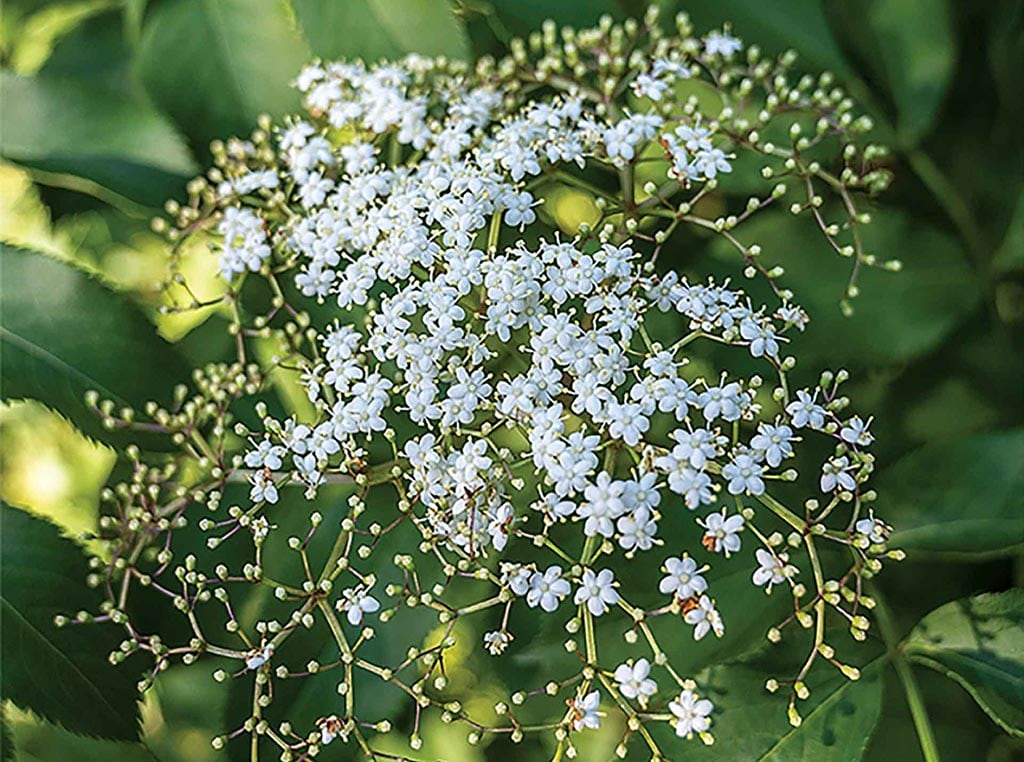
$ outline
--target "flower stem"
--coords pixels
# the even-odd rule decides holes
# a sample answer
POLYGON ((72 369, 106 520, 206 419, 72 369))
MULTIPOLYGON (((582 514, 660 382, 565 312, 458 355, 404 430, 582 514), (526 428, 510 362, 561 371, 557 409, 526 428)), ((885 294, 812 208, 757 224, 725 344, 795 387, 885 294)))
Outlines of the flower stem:
POLYGON ((925 762, 939 762, 941 758, 924 700, 910 664, 903 654, 889 610, 880 591, 876 588, 871 591, 877 604, 875 610, 880 632, 888 650, 888 656, 902 684, 918 737, 925 762))

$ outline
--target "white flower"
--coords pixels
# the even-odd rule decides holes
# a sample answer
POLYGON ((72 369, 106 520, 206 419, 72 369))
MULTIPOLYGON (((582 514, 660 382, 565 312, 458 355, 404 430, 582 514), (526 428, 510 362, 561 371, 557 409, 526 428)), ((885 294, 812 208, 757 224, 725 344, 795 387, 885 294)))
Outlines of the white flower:
POLYGON ((505 630, 487 632, 483 637, 484 643, 489 653, 493 656, 497 656, 502 654, 513 639, 512 635, 505 630))
POLYGON ((666 559, 662 568, 666 575, 659 583, 659 591, 663 594, 672 594, 678 601, 694 597, 704 592, 707 588, 707 583, 702 574, 708 567, 699 568, 692 558, 684 554, 682 559, 674 557, 666 559))
POLYGON ((273 644, 267 644, 261 648, 254 649, 250 651, 246 659, 246 667, 250 670, 255 670, 261 667, 270 660, 274 650, 273 644))
POLYGON ((685 621, 694 626, 694 640, 700 641, 709 631, 713 631, 717 637, 722 637, 724 633, 724 624, 720 614, 715 607, 714 601, 706 595, 701 595, 695 606, 690 607, 684 615, 685 621))
POLYGON ((742 42, 738 39, 725 32, 712 31, 705 37, 705 52, 709 55, 720 55, 724 57, 729 57, 742 49, 742 42))
POLYGON ((750 447, 772 467, 778 467, 783 459, 793 454, 793 448, 791 444, 793 437, 793 430, 785 424, 776 425, 761 423, 758 429, 758 434, 751 439, 750 447))
POLYGON ((509 226, 524 229, 526 225, 532 224, 536 219, 536 214, 532 208, 536 203, 532 195, 526 192, 508 194, 504 200, 506 206, 505 213, 505 221, 509 226))
POLYGON ((857 488, 855 478, 848 472, 851 466, 846 456, 830 459, 823 466, 820 481, 820 488, 823 493, 829 493, 838 488, 848 491, 853 491, 857 488))
POLYGON ((639 550, 648 550, 654 545, 657 531, 657 524, 648 508, 642 507, 637 509, 632 513, 619 518, 616 525, 619 533, 619 545, 628 552, 639 550))
POLYGON ((823 428, 825 420, 825 409, 816 403, 817 391, 813 397, 804 390, 798 390, 796 394, 798 399, 788 404, 785 411, 790 415, 793 426, 800 428, 807 426, 816 429, 823 428))
POLYGON ((758 586, 766 586, 766 592, 770 594, 773 586, 784 582, 796 574, 798 569, 788 563, 788 554, 784 552, 774 553, 762 548, 757 550, 755 555, 760 566, 753 574, 753 583, 758 586))
POLYGON ((342 733, 343 723, 337 716, 333 714, 327 717, 323 717, 317 720, 316 724, 320 731, 320 740, 321 744, 326 745, 330 744, 338 735, 343 735, 343 739, 347 740, 342 733))
POLYGON ((254 503, 264 502, 272 504, 277 502, 279 497, 277 488, 269 472, 265 470, 261 470, 255 472, 252 476, 252 487, 250 493, 250 498, 254 503))
POLYGON ((840 437, 846 442, 866 447, 871 445, 874 439, 873 435, 868 430, 871 422, 870 418, 866 423, 858 416, 854 416, 847 421, 840 431, 840 437))
POLYGON ((645 658, 641 658, 633 663, 627 662, 619 665, 614 672, 614 677, 623 696, 629 699, 638 699, 642 706, 646 705, 648 698, 657 692, 657 682, 650 678, 650 662, 645 658))
POLYGON ((634 93, 639 97, 646 97, 653 101, 660 101, 669 88, 667 83, 647 73, 640 73, 631 84, 634 93))
POLYGON ((614 532, 613 521, 626 510, 622 500, 625 487, 624 482, 613 480, 610 474, 602 471, 598 476, 595 483, 587 486, 584 491, 585 502, 578 508, 577 515, 585 520, 584 534, 588 536, 602 535, 610 538, 614 532))
POLYGON ((376 612, 380 609, 380 604, 367 590, 360 586, 355 588, 348 588, 342 591, 342 597, 336 602, 335 606, 339 611, 344 612, 349 623, 354 626, 358 626, 363 622, 364 614, 376 612))
POLYGON ((530 579, 530 588, 526 595, 527 604, 531 607, 540 606, 544 611, 551 612, 556 610, 562 598, 568 596, 571 590, 570 583, 561 577, 562 571, 558 565, 551 565, 544 573, 534 572, 530 579))
POLYGON ((575 731, 579 731, 585 728, 596 729, 600 727, 600 719, 601 713, 597 712, 600 704, 600 695, 598 691, 594 691, 582 696, 577 696, 572 703, 572 708, 574 715, 572 724, 575 731))
POLYGON ((532 564, 528 565, 507 563, 501 563, 501 580, 502 584, 510 588, 515 595, 520 596, 526 595, 529 589, 532 576, 536 570, 532 564))
POLYGON ((764 493, 765 487, 762 477, 763 469, 756 461, 753 455, 749 453, 740 453, 734 456, 733 460, 722 468, 722 477, 728 481, 728 490, 730 494, 737 495, 745 493, 753 495, 759 495, 764 493))
POLYGON ((706 530, 701 544, 712 552, 721 552, 728 558, 730 554, 738 551, 741 546, 741 540, 738 533, 743 530, 745 521, 741 513, 726 517, 726 512, 724 508, 721 513, 710 513, 705 520, 697 522, 706 530))
POLYGON ((285 452, 285 448, 279 445, 274 444, 265 438, 256 445, 256 449, 252 450, 245 455, 244 461, 247 466, 251 468, 267 468, 271 470, 277 470, 281 468, 282 464, 282 457, 285 452))
POLYGON ((574 602, 578 605, 585 604, 593 616, 599 616, 607 612, 610 606, 619 602, 619 594, 615 589, 614 574, 611 570, 605 569, 596 574, 591 569, 585 569, 574 597, 574 602))
POLYGON ((675 700, 669 703, 669 708, 675 719, 671 721, 676 730, 677 736, 691 738, 694 732, 699 734, 707 731, 710 727, 710 716, 714 708, 711 700, 699 698, 692 690, 686 689, 681 692, 675 700))
POLYGON ((873 544, 881 544, 886 542, 892 530, 885 522, 875 517, 872 510, 868 517, 858 520, 855 525, 855 531, 864 536, 873 544))

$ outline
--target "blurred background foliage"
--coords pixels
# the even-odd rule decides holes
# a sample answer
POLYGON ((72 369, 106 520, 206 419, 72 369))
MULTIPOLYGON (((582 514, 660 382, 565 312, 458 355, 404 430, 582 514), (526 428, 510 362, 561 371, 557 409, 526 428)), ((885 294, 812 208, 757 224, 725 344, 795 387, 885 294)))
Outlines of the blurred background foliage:
MULTIPOLYGON (((1024 2, 1012 0, 662 0, 667 17, 685 9, 701 31, 731 21, 734 34, 771 52, 794 47, 807 71, 832 70, 876 120, 876 140, 891 145, 895 182, 875 212, 871 249, 906 264, 901 275, 868 272, 851 317, 838 311, 845 268, 807 240, 808 230, 785 214, 765 214, 756 233, 766 253, 792 273, 788 284, 815 318, 797 353, 806 372, 841 363, 853 374, 848 392, 859 412, 876 416, 879 506, 910 558, 888 568, 880 581, 898 641, 926 614, 947 602, 1024 583, 1024 248, 1024 98, 1024 2)), ((72 262, 125 294, 192 363, 230 353, 217 311, 159 316, 167 247, 148 227, 165 199, 182 197, 185 182, 207 163, 211 139, 248 134, 262 111, 279 116, 299 106, 288 82, 310 56, 378 58, 413 52, 460 57, 499 54, 510 38, 537 29, 544 18, 583 27, 606 13, 618 18, 643 12, 635 0, 63 0, 5 0, 0 21, 0 240, 72 262)), ((98 492, 115 464, 115 455, 36 402, 18 401, 0 407, 3 501, 49 518, 74 537, 96 528, 98 492)), ((76 736, 6 702, 4 716, 17 760, 215 760, 208 738, 219 731, 229 696, 200 669, 167 671, 143 702, 141 744, 115 743, 76 736)), ((1024 759, 1024 744, 999 729, 959 685, 927 669, 915 668, 944 759, 1024 759)), ((891 669, 883 674, 883 702, 866 758, 912 760, 922 756, 903 692, 891 669)), ((450 678, 483 712, 501 697, 501 673, 468 650, 452 660, 450 678)), ((422 757, 459 761, 508 758, 508 747, 469 748, 461 730, 438 723, 425 729, 422 757)), ((542 208, 547 223, 571 233, 597 213, 591 198, 576 189, 560 188, 542 208)), ((738 273, 735 263, 712 239, 698 239, 672 263, 688 272, 738 273)), ((184 254, 186 273, 200 296, 215 293, 215 261, 199 243, 184 254)), ((608 759, 619 730, 609 724, 581 742, 581 759, 608 759)), ((303 398, 281 381, 282 404, 294 408, 303 398)), ((726 205, 728 188, 708 203, 726 205)))

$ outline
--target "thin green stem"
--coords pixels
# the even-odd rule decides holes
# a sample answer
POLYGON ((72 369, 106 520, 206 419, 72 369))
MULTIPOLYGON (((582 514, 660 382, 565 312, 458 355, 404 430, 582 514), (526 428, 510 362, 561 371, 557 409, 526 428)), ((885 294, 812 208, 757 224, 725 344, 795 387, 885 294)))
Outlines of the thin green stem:
POLYGON ((904 656, 889 609, 880 591, 875 587, 871 593, 876 602, 875 613, 881 635, 886 645, 889 658, 903 686, 925 762, 940 762, 941 758, 923 697, 909 661, 904 656))

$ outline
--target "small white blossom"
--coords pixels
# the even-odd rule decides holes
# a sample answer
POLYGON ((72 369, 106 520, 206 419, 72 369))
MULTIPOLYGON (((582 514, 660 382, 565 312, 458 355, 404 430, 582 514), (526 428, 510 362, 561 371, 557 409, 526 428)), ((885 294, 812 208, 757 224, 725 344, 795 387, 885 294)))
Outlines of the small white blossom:
POLYGON ((724 633, 724 624, 721 616, 715 607, 714 601, 706 595, 701 595, 695 606, 689 608, 684 615, 685 622, 694 626, 694 640, 700 641, 710 630, 718 637, 722 637, 724 633))
POLYGON ((270 473, 264 469, 256 472, 252 475, 252 487, 250 491, 250 498, 254 503, 263 502, 273 504, 277 502, 279 498, 278 491, 270 473))
POLYGON ((250 670, 255 670, 261 667, 265 664, 270 661, 274 648, 273 644, 267 644, 261 648, 254 649, 250 651, 246 659, 246 667, 250 670))
POLYGON ((505 630, 487 632, 483 637, 484 643, 489 653, 493 656, 501 655, 506 649, 513 639, 512 635, 505 630))
POLYGON ((561 577, 562 571, 558 565, 551 565, 544 573, 534 572, 530 579, 530 587, 526 595, 527 604, 531 607, 540 606, 544 611, 551 612, 555 611, 562 599, 569 595, 571 590, 570 583, 561 577))
POLYGON ((713 31, 706 36, 705 41, 705 52, 709 55, 720 55, 728 58, 743 48, 740 40, 725 32, 713 31))
POLYGON ((831 459, 823 464, 820 482, 820 488, 823 493, 829 493, 839 488, 848 491, 856 490, 856 481, 849 471, 852 467, 846 456, 831 459))
POLYGON ((784 552, 774 553, 762 548, 757 550, 755 554, 760 567, 753 573, 753 583, 758 586, 766 586, 766 592, 770 593, 773 586, 785 582, 797 573, 797 569, 788 563, 789 559, 788 554, 784 552))
POLYGON ((614 574, 611 570, 605 569, 596 574, 591 569, 585 569, 574 597, 574 602, 578 605, 586 604, 589 611, 593 616, 599 616, 607 612, 611 606, 619 602, 619 595, 615 588, 614 574))
POLYGON ((710 727, 710 716, 714 708, 711 700, 699 698, 692 690, 686 689, 681 692, 675 700, 669 703, 669 708, 675 719, 671 721, 679 737, 691 738, 694 733, 705 733, 710 727))
POLYGON ((365 614, 377 612, 380 608, 380 602, 362 587, 348 588, 342 591, 342 597, 336 602, 335 606, 339 611, 344 612, 349 623, 354 626, 362 624, 365 614))
POLYGON ((647 699, 655 694, 657 690, 657 682, 650 678, 651 665, 646 658, 641 658, 636 661, 620 664, 614 672, 614 677, 623 696, 629 699, 638 699, 642 706, 646 706, 647 699))
POLYGON ((871 422, 870 418, 866 423, 858 416, 852 416, 843 426, 840 431, 840 437, 847 443, 866 447, 871 445, 874 439, 873 435, 868 430, 871 422))
POLYGON ((735 514, 727 517, 725 509, 720 513, 709 514, 705 520, 697 522, 706 530, 701 543, 711 552, 722 553, 728 558, 731 554, 739 551, 741 544, 739 533, 743 530, 745 521, 741 514, 735 514))
POLYGON ((659 591, 663 594, 672 594, 678 601, 694 597, 704 592, 707 588, 707 583, 702 574, 708 567, 698 567, 694 559, 684 554, 683 558, 670 557, 663 563, 663 570, 666 574, 659 583, 659 591))
POLYGON ((881 544, 886 542, 891 532, 891 528, 883 521, 875 517, 873 512, 869 512, 869 516, 865 518, 858 520, 855 525, 855 532, 866 537, 871 544, 881 544))
POLYGON ((824 426, 825 418, 825 409, 816 402, 817 391, 813 397, 804 390, 796 391, 797 399, 789 404, 785 409, 790 416, 793 426, 800 428, 807 426, 814 429, 820 429, 824 426))
POLYGON ((574 715, 572 724, 575 731, 586 729, 598 729, 600 725, 600 719, 601 713, 597 711, 600 704, 600 695, 598 691, 594 691, 582 696, 576 697, 571 704, 574 715))
POLYGON ((756 461, 753 455, 749 453, 738 453, 733 460, 722 468, 722 477, 727 480, 729 493, 733 495, 739 495, 744 493, 754 495, 764 494, 765 486, 762 477, 763 469, 756 461))

